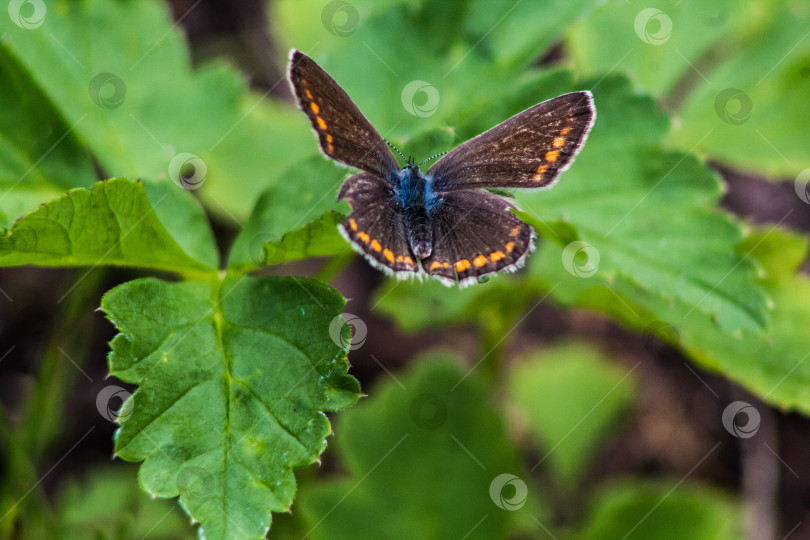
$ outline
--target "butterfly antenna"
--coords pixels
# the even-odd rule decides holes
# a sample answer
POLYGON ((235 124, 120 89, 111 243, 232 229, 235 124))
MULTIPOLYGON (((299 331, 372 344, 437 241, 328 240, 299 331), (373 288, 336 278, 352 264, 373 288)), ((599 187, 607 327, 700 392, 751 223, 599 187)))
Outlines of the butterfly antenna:
POLYGON ((429 161, 447 154, 447 152, 441 152, 443 153, 436 154, 426 159, 417 165, 420 166, 429 161))
POLYGON ((383 139, 386 144, 393 150, 402 157, 403 161, 407 162, 406 163, 406 164, 410 163, 410 162, 399 149, 398 149, 392 144, 388 141, 384 139, 383 139))

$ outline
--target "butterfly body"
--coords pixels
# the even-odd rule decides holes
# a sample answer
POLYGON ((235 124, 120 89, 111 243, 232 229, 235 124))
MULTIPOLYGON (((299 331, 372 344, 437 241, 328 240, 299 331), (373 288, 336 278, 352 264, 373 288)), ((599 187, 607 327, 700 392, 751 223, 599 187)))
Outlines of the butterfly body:
POLYGON ((416 165, 409 164, 399 172, 399 185, 395 190, 397 202, 402 211, 408 236, 408 242, 414 255, 421 260, 431 255, 433 245, 433 226, 430 214, 441 202, 440 196, 433 191, 431 178, 425 176, 416 165))
POLYGON ((551 186, 570 165, 584 143, 596 117, 591 92, 574 92, 535 105, 450 151, 424 172, 412 162, 400 167, 385 141, 363 115, 341 87, 308 56, 293 49, 291 53, 289 79, 300 108, 307 114, 323 151, 329 158, 362 170, 345 181, 338 194, 338 200, 347 199, 353 211, 338 227, 345 239, 375 267, 398 278, 431 276, 446 285, 466 286, 479 282, 482 277, 499 272, 512 272, 522 267, 535 246, 536 232, 515 215, 516 206, 505 198, 490 192, 485 188, 546 188, 551 186))

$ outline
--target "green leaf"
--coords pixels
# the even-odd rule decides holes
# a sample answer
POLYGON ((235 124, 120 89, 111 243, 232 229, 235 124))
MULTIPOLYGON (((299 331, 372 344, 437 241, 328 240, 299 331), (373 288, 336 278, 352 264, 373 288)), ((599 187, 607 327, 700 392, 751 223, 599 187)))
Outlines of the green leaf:
POLYGON ((692 540, 738 540, 742 538, 742 517, 740 509, 723 495, 704 489, 673 486, 663 483, 651 484, 630 483, 622 485, 615 485, 601 490, 593 504, 583 530, 576 537, 585 540, 599 540, 617 538, 631 540, 654 539, 661 540, 677 540, 685 538, 692 540))
MULTIPOLYGON (((151 500, 139 490, 134 467, 119 467, 94 469, 80 480, 72 481, 59 490, 56 504, 61 532, 59 539, 70 540, 78 538, 115 538, 121 540, 156 540, 172 538, 176 539, 183 538, 190 540, 193 536, 185 518, 179 509, 173 508, 169 502, 151 500)), ((35 531, 31 537, 37 537, 35 531)))
POLYGON ((631 404, 635 395, 636 382, 631 370, 609 362, 600 351, 584 344, 566 344, 553 347, 531 355, 530 359, 515 366, 509 376, 509 399, 519 415, 524 419, 540 446, 541 463, 550 467, 565 486, 571 489, 588 471, 587 464, 611 433, 611 428, 616 426, 620 417, 631 404))
POLYGON ((335 441, 347 477, 311 486, 300 495, 300 511, 310 538, 335 540, 354 538, 396 539, 409 538, 505 538, 518 519, 531 519, 527 514, 536 513, 534 497, 527 491, 521 491, 526 479, 515 448, 509 441, 502 421, 493 408, 483 387, 445 356, 433 355, 418 363, 406 373, 396 373, 396 380, 384 380, 361 405, 341 415, 338 426, 341 436, 335 441), (369 517, 385 516, 384 520, 369 517))
POLYGON ((89 157, 77 140, 71 127, 65 123, 28 74, 9 53, 5 44, 0 42, 0 101, 3 105, 3 112, 0 116, 0 229, 9 226, 8 219, 16 218, 34 209, 44 201, 55 199, 72 187, 91 187, 96 175, 89 157))
MULTIPOLYGON (((736 332, 742 329, 762 330, 767 324, 765 295, 756 282, 756 266, 752 260, 737 253, 734 247, 744 238, 739 225, 717 207, 722 191, 717 177, 695 158, 685 154, 662 151, 657 144, 667 131, 667 118, 651 99, 635 93, 626 79, 610 76, 601 81, 594 91, 597 114, 596 124, 585 147, 572 168, 553 189, 546 192, 521 192, 516 195, 531 223, 542 231, 542 222, 564 221, 577 231, 581 243, 571 243, 561 252, 548 243, 541 250, 552 250, 556 257, 534 257, 531 261, 531 273, 551 286, 560 281, 560 268, 584 279, 592 279, 615 291, 614 283, 621 278, 646 294, 686 306, 697 316, 709 317, 725 332, 736 332)), ((564 288, 556 288, 554 295, 565 296, 564 288)))
MULTIPOLYGON (((551 292, 555 299, 568 305, 584 306, 609 314, 630 327, 647 332, 683 350, 697 363, 706 369, 720 373, 739 384, 765 401, 785 410, 796 410, 810 415, 810 355, 810 340, 804 330, 810 323, 810 280, 797 270, 807 253, 807 239, 772 226, 754 231, 739 249, 743 255, 760 263, 763 275, 760 281, 773 304, 769 332, 743 331, 738 336, 718 332, 709 319, 698 316, 688 306, 642 291, 634 283, 619 278, 608 287, 604 284, 578 278, 561 271, 547 275, 550 280, 561 283, 551 292)), ((560 249, 547 245, 538 257, 537 263, 553 271, 560 259, 560 249)))
MULTIPOLYGON (((101 307, 121 332, 113 341, 110 357, 111 375, 140 386, 121 409, 121 427, 116 435, 116 455, 131 461, 144 461, 139 474, 141 486, 154 497, 179 497, 183 508, 202 525, 200 534, 210 539, 264 538, 271 523, 271 512, 288 512, 296 487, 292 470, 314 464, 325 448, 331 425, 322 411, 334 411, 352 404, 359 396, 359 384, 347 373, 346 351, 330 339, 330 326, 346 303, 336 291, 317 281, 293 277, 252 278, 241 276, 198 282, 167 283, 156 279, 141 279, 121 285, 106 294, 101 307)), ((348 339, 349 327, 342 326, 341 342, 348 339)))
POLYGON ((237 237, 228 260, 229 269, 244 272, 265 264, 275 264, 289 260, 287 256, 301 258, 318 254, 327 255, 349 252, 337 242, 338 238, 348 247, 331 224, 338 223, 337 213, 325 215, 329 210, 339 209, 348 213, 348 204, 336 202, 338 191, 347 171, 318 155, 301 161, 283 174, 284 182, 269 187, 262 193, 245 227, 237 237), (308 255, 308 244, 316 251, 308 255))
POLYGON ((172 168, 189 159, 184 154, 199 156, 206 168, 194 181, 204 199, 214 212, 230 219, 246 217, 262 189, 279 178, 277 174, 313 150, 313 141, 306 119, 290 105, 273 102, 248 91, 245 79, 234 69, 216 62, 192 69, 186 42, 164 3, 155 1, 132 2, 93 0, 77 3, 66 0, 48 1, 45 27, 35 30, 22 29, 8 22, 5 27, 9 52, 27 69, 38 86, 96 157, 108 175, 138 178, 167 179, 172 168))
POLYGON ((216 257, 209 230, 191 196, 178 188, 172 187, 180 195, 164 190, 150 190, 157 200, 151 201, 143 184, 122 179, 114 179, 98 183, 89 190, 80 188, 71 191, 60 199, 44 205, 17 221, 13 227, 0 237, 0 266, 36 265, 41 266, 82 266, 111 265, 147 268, 189 275, 209 274, 215 271, 216 257), (175 226, 174 236, 168 232, 154 209, 166 204, 160 214, 175 213, 169 224, 175 226))
POLYGON ((800 170, 810 167, 806 149, 810 144, 810 131, 798 111, 803 109, 810 87, 810 42, 807 38, 810 13, 798 4, 781 0, 767 0, 753 4, 742 0, 662 0, 652 7, 614 1, 596 9, 567 35, 566 44, 579 71, 598 77, 617 68, 629 73, 642 88, 668 101, 672 108, 677 108, 679 121, 668 140, 684 150, 706 153, 729 165, 793 179, 800 170))

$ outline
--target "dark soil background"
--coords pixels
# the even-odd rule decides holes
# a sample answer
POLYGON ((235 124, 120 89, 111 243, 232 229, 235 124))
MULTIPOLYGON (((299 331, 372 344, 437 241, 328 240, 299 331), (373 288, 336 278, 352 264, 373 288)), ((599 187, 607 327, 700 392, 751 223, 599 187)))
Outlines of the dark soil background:
MULTIPOLYGON (((726 379, 696 370, 680 353, 651 337, 631 332, 596 314, 577 310, 563 310, 545 302, 522 323, 513 344, 514 353, 564 339, 590 340, 630 367, 639 362, 641 395, 636 408, 595 461, 583 493, 595 488, 604 478, 625 476, 681 479, 721 439, 722 445, 689 477, 731 492, 744 494, 746 513, 765 526, 773 519, 777 524, 776 538, 810 539, 810 420, 795 414, 785 414, 768 407, 726 379), (762 423, 756 439, 730 439, 719 421, 724 407, 733 400, 752 402, 762 415, 762 423)), ((107 344, 116 331, 96 309, 103 292, 120 283, 140 276, 128 271, 95 268, 82 280, 97 284, 97 293, 74 311, 80 315, 70 320, 63 320, 64 302, 58 302, 87 270, 0 269, 0 368, 0 403, 15 421, 21 417, 20 405, 37 383, 43 355, 68 342, 82 342, 83 357, 65 358, 64 368, 59 374, 68 390, 67 401, 53 403, 56 409, 40 412, 68 425, 48 447, 42 471, 50 469, 84 434, 90 434, 43 480, 50 491, 66 478, 96 465, 110 462, 115 425, 100 418, 94 400, 105 383, 107 344)), ((196 63, 212 56, 226 56, 239 66, 256 90, 289 99, 282 66, 275 62, 287 55, 278 49, 267 27, 267 3, 256 0, 200 2, 192 0, 172 0, 172 12, 188 36, 196 63)), ((403 334, 393 323, 372 311, 374 289, 382 282, 382 275, 357 258, 331 283, 350 300, 348 310, 366 322, 369 334, 364 346, 351 354, 352 371, 367 393, 377 378, 386 375, 373 356, 394 372, 420 351, 444 343, 471 356, 476 352, 477 334, 471 327, 416 334, 403 334)), ((729 186, 723 205, 738 216, 755 223, 777 222, 792 209, 783 226, 810 234, 810 208, 795 196, 792 182, 773 183, 746 171, 734 171, 717 164, 713 165, 729 186)), ((281 269, 285 273, 313 275, 323 261, 311 261, 281 269)), ((220 244, 226 246, 234 234, 227 225, 215 224, 220 244)), ((559 46, 537 61, 555 62, 566 54, 559 46)), ((571 508, 565 520, 576 520, 580 510, 571 508)), ((324 466, 329 471, 331 455, 327 450, 324 466)), ((535 463, 537 456, 527 456, 527 462, 535 463)))

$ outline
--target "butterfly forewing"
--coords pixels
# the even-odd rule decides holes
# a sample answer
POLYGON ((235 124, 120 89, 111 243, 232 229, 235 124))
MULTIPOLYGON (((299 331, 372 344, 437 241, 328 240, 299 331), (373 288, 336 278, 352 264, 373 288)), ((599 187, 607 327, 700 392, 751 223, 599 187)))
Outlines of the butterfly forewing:
POLYGON ((383 139, 339 85, 309 57, 297 50, 292 50, 290 57, 289 79, 299 105, 309 118, 318 138, 322 151, 328 156, 343 163, 390 180, 399 169, 399 165, 383 139))
POLYGON ((340 191, 337 200, 346 199, 354 210, 339 226, 340 232, 351 243, 355 250, 362 254, 373 266, 389 274, 394 274, 398 277, 412 276, 420 272, 419 264, 410 249, 408 242, 402 213, 392 195, 392 187, 380 178, 368 173, 360 173, 347 179, 340 191))
POLYGON ((585 141, 595 119, 595 110, 590 92, 583 91, 566 94, 531 107, 461 145, 447 154, 433 165, 428 172, 434 179, 434 188, 438 191, 457 189, 496 187, 509 188, 538 188, 550 186, 570 165, 585 141))
POLYGON ((511 210, 516 208, 504 198, 481 190, 461 190, 448 192, 442 195, 442 202, 433 214, 433 251, 430 257, 422 261, 423 270, 430 276, 438 279, 448 286, 458 281, 462 286, 474 284, 480 277, 503 271, 514 271, 523 266, 527 256, 534 248, 535 235, 531 227, 522 222, 511 210))

